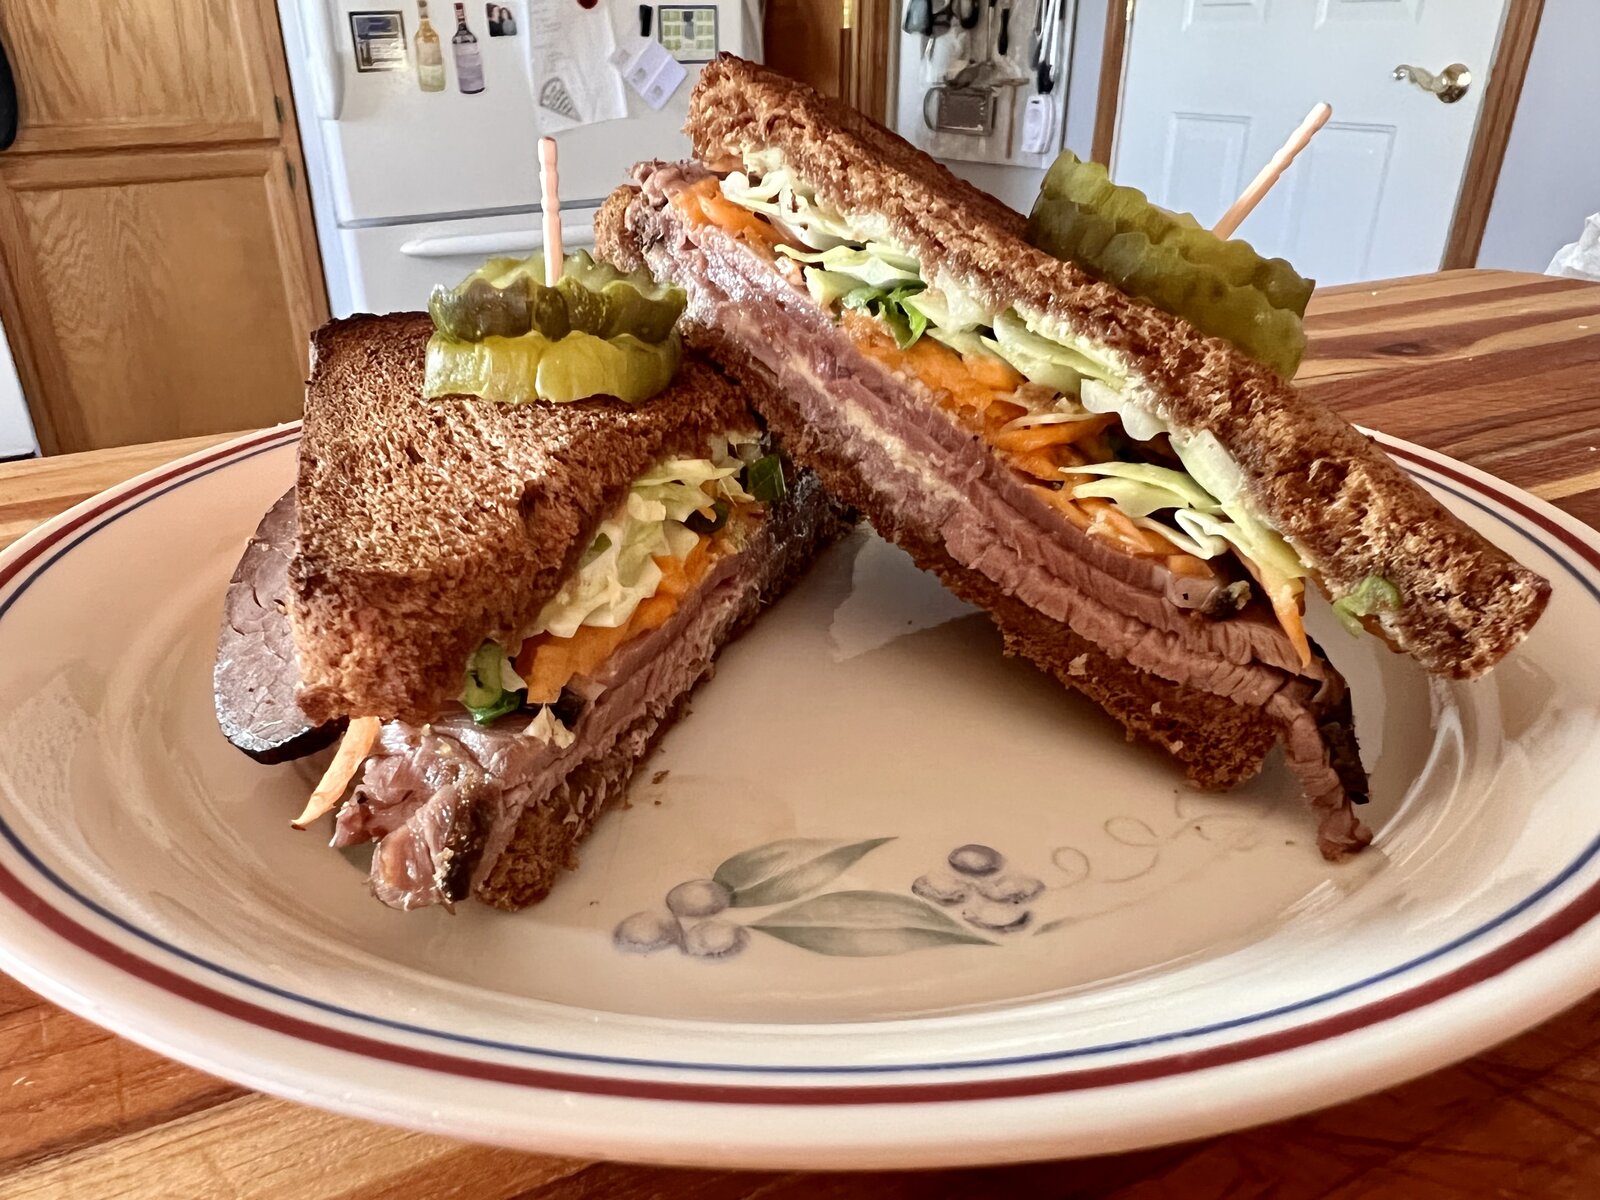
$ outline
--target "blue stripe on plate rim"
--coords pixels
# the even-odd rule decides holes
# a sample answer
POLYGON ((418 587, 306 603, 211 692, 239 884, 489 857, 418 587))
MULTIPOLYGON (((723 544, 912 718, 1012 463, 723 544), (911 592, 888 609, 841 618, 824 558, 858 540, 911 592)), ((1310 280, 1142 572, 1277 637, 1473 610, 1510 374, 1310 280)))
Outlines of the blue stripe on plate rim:
MULTIPOLYGON (((356 1023, 483 1050, 605 1066, 738 1074, 839 1076, 918 1073, 1020 1066, 1084 1059, 1171 1044, 1256 1025, 1342 999, 1408 973, 1472 943, 1503 926, 1560 888, 1600 854, 1600 834, 1557 874, 1501 913, 1446 943, 1391 968, 1329 991, 1237 1018, 1144 1037, 1065 1050, 981 1059, 927 1063, 830 1065, 709 1063, 604 1055, 517 1044, 431 1028, 349 1009, 287 990, 203 958, 145 930, 76 890, 43 862, 0 815, 0 835, 33 870, 65 897, 136 939, 207 972, 262 994, 356 1023)), ((159 476, 129 485, 122 504, 110 507, 86 528, 51 553, 16 584, 0 604, 0 620, 31 585, 64 556, 124 516, 188 484, 258 456, 283 448, 294 439, 287 436, 264 444, 245 444, 221 460, 203 460, 164 482, 159 476)), ((1415 477, 1425 475, 1430 484, 1470 504, 1539 546, 1600 604, 1600 586, 1546 540, 1473 494, 1440 479, 1421 456, 1413 456, 1383 437, 1388 449, 1422 464, 1423 471, 1408 465, 1404 468, 1415 477)), ((1458 475, 1463 483, 1482 484, 1458 475)))

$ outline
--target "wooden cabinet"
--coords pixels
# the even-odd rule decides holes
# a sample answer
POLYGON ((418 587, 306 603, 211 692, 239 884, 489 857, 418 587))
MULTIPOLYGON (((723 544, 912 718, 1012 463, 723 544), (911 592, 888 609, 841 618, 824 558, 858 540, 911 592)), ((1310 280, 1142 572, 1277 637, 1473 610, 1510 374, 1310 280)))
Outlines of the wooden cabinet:
POLYGON ((327 311, 276 19, 271 0, 80 0, 72 6, 28 0, 0 0, 0 31, 15 67, 21 117, 18 140, 0 159, 0 308, 41 444, 47 454, 259 426, 299 415, 308 335, 327 311))
POLYGON ((898 6, 890 0, 766 0, 763 35, 765 63, 781 73, 805 83, 824 95, 840 98, 881 122, 889 108, 888 62, 898 6))

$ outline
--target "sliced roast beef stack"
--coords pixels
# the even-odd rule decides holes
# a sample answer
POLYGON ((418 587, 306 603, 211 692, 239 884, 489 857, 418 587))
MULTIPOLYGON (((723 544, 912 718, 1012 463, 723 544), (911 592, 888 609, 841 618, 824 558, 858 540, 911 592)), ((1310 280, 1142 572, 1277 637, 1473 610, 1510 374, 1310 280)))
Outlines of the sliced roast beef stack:
POLYGON ((1237 611, 1213 591, 1172 575, 1162 562, 1124 554, 1069 524, 919 383, 863 355, 798 281, 780 271, 766 255, 713 225, 688 223, 669 200, 706 173, 692 164, 655 164, 640 170, 641 195, 626 212, 629 231, 656 275, 674 280, 689 291, 691 339, 714 347, 720 359, 779 385, 777 405, 765 415, 796 457, 959 594, 990 609, 1011 647, 1106 706, 1133 733, 1152 738, 1180 759, 1200 787, 1228 787, 1255 773, 1272 741, 1282 741, 1290 765, 1319 816, 1319 845, 1327 858, 1338 858, 1371 838, 1350 808, 1367 798, 1344 681, 1319 651, 1305 669, 1287 637, 1259 598, 1237 611))
POLYGON ((220 727, 229 741, 258 761, 270 764, 305 756, 331 743, 344 727, 344 721, 318 725, 300 709, 295 696, 299 678, 290 623, 287 617, 290 594, 288 570, 295 539, 295 494, 292 488, 262 518, 229 582, 213 675, 215 706, 220 727))
MULTIPOLYGON (((578 680, 549 714, 516 713, 480 728, 464 710, 421 726, 395 721, 387 723, 354 791, 338 813, 333 845, 347 847, 376 840, 370 875, 373 891, 385 904, 406 909, 461 900, 472 894, 497 907, 520 908, 541 898, 575 856, 575 846, 606 806, 621 795, 632 774, 695 683, 711 674, 718 650, 801 573, 818 550, 848 527, 839 509, 810 473, 800 473, 741 550, 717 559, 667 623, 621 646, 595 677, 578 680), (512 845, 538 847, 542 853, 501 856, 512 845)), ((291 651, 270 693, 292 695, 297 675, 291 651)), ((292 544, 293 520, 277 527, 284 553, 292 544)), ((262 637, 273 637, 271 621, 256 627, 262 637)), ((276 720, 276 711, 264 705, 262 722, 276 720)), ((218 670, 219 712, 226 682, 218 670)), ((246 743, 261 736, 245 729, 246 743)))

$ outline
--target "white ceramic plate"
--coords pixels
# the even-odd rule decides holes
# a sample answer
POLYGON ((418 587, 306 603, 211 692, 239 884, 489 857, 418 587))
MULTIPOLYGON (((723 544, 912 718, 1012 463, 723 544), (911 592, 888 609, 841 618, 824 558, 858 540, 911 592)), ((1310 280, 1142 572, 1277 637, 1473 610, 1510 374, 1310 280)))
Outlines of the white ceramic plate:
POLYGON ((0 967, 62 1005, 166 1054, 259 1089, 375 1119, 525 1148, 672 1162, 774 1167, 923 1166, 1103 1152, 1209 1134, 1373 1091, 1472 1053, 1559 1010, 1600 982, 1600 746, 1593 648, 1600 606, 1600 538, 1574 521, 1482 474, 1405 444, 1385 444, 1456 512, 1555 582, 1550 611, 1529 641, 1483 683, 1435 684, 1373 642, 1312 622, 1351 683, 1374 793, 1372 849, 1342 867, 1324 864, 1282 766, 1226 798, 1184 791, 1166 759, 1124 743, 1109 720, 999 650, 988 624, 865 533, 838 548, 725 657, 620 811, 602 821, 574 873, 536 910, 393 913, 368 897, 360 868, 289 826, 317 764, 260 767, 226 745, 212 722, 209 676, 223 588, 250 530, 294 475, 292 426, 198 455, 91 500, 0 554, 0 967), (681 882, 715 875, 745 900, 708 931, 736 950, 722 959, 628 952, 618 926, 681 882), (914 884, 968 844, 1005 857, 1004 887, 1029 894, 1026 925, 1008 932, 977 893, 948 909, 917 897, 914 884))

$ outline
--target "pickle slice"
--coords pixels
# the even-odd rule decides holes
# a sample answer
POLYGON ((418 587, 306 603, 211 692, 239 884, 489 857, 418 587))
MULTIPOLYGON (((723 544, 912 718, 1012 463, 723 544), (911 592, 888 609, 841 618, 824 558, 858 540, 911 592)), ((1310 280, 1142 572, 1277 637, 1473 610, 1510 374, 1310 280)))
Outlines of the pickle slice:
POLYGON ((435 287, 428 309, 438 332, 458 341, 480 341, 488 337, 516 337, 535 332, 554 342, 576 330, 605 338, 629 335, 649 344, 661 342, 670 334, 686 302, 682 290, 657 284, 643 269, 626 275, 580 251, 564 259, 562 276, 555 289, 545 286, 543 257, 537 254, 525 259, 492 258, 455 288, 435 287))
POLYGON ((629 402, 641 402, 667 388, 682 358, 682 341, 675 335, 651 345, 627 333, 607 340, 586 334, 574 334, 552 344, 539 361, 534 387, 540 398, 561 403, 604 394, 629 402))
POLYGON ((1245 240, 1216 238, 1189 214, 1173 214, 1150 203, 1140 190, 1113 185, 1103 166, 1079 160, 1065 150, 1050 168, 1027 225, 1027 240, 1054 256, 1077 263, 1094 276, 1185 320, 1205 333, 1230 340, 1243 351, 1286 377, 1293 377, 1304 351, 1305 341, 1301 318, 1314 286, 1282 258, 1264 259, 1245 240))
POLYGON ((607 339, 577 330, 555 341, 535 331, 514 337, 491 335, 479 340, 456 339, 437 331, 428 342, 423 396, 430 398, 449 395, 475 395, 496 402, 519 403, 541 400, 561 403, 608 395, 634 404, 660 393, 670 382, 682 358, 682 341, 675 332, 652 344, 628 334, 607 339))

